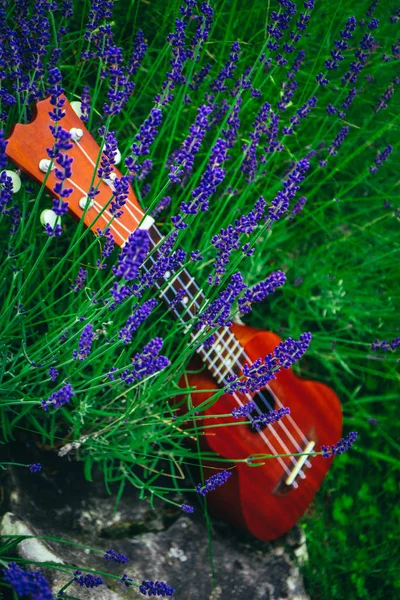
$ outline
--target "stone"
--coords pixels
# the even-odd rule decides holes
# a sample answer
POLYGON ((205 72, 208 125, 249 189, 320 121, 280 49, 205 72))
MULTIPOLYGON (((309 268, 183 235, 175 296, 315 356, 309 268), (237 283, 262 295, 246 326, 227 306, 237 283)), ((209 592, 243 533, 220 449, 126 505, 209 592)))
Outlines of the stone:
MULTIPOLYGON (((297 526, 284 537, 271 543, 260 541, 221 521, 210 519, 214 580, 212 574, 206 521, 198 505, 190 516, 177 508, 158 500, 154 502, 156 510, 152 510, 148 503, 140 500, 134 488, 126 488, 117 506, 115 494, 108 495, 99 472, 94 474, 93 482, 86 481, 82 474, 82 465, 67 457, 61 458, 52 455, 49 464, 44 464, 42 473, 31 473, 25 469, 14 467, 7 471, 7 510, 2 517, 0 531, 2 535, 16 534, 47 536, 59 538, 73 544, 68 544, 46 539, 26 540, 19 544, 19 555, 27 560, 52 560, 58 570, 47 569, 43 571, 56 592, 70 579, 74 569, 96 571, 104 579, 105 585, 89 591, 74 583, 67 589, 66 594, 82 599, 113 600, 136 597, 142 597, 137 587, 127 587, 118 580, 125 572, 138 585, 144 580, 160 580, 175 588, 174 598, 178 600, 245 600, 308 600, 299 570, 295 563, 297 553, 305 561, 306 549, 304 532, 297 526), (124 566, 104 559, 104 552, 110 548, 125 554, 131 558, 124 566)), ((181 503, 186 501, 177 494, 173 500, 181 503)))

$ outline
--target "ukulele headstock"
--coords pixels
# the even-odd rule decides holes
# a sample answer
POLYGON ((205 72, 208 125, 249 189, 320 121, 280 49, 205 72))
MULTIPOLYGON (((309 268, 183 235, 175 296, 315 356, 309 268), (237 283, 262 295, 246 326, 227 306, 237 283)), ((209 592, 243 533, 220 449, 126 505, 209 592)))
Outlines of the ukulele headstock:
MULTIPOLYGON (((59 122, 60 126, 71 133, 73 147, 65 153, 73 159, 71 177, 65 181, 65 187, 74 189, 66 200, 69 205, 69 210, 78 220, 83 216, 84 224, 95 232, 99 228, 103 230, 112 218, 108 205, 113 195, 113 179, 109 180, 100 179, 97 174, 99 159, 100 147, 66 99, 63 108, 65 115, 59 122), (100 191, 95 197, 93 205, 86 196, 92 185, 100 191)), ((27 124, 16 124, 9 137, 6 152, 8 156, 22 172, 41 184, 45 183, 46 190, 53 197, 59 197, 53 189, 57 181, 54 168, 48 173, 49 157, 46 149, 54 147, 54 138, 49 126, 54 124, 48 114, 54 109, 48 98, 36 104, 33 120, 27 124)), ((144 214, 130 185, 129 186, 126 203, 121 210, 122 214, 118 219, 114 219, 110 228, 118 245, 122 245, 143 219, 144 214)), ((114 166, 114 179, 122 176, 121 172, 114 166)))

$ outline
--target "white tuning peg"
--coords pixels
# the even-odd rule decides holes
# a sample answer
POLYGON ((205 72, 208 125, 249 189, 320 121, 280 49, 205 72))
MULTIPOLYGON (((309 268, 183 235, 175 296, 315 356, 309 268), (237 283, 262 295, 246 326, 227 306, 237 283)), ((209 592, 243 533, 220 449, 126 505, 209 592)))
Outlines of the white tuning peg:
POLYGON ((121 161, 121 154, 118 148, 116 150, 116 154, 114 160, 114 164, 118 165, 121 161))
POLYGON ((79 118, 81 118, 82 114, 82 107, 81 109, 82 103, 79 101, 73 101, 69 103, 72 109, 79 118))
POLYGON ((20 190, 21 186, 21 179, 18 174, 14 171, 10 170, 5 170, 1 172, 4 173, 11 178, 12 182, 12 193, 16 193, 20 190))
POLYGON ((56 223, 61 224, 61 217, 58 216, 53 210, 49 209, 46 209, 41 212, 40 219, 41 224, 45 227, 48 223, 51 227, 53 230, 56 224, 56 223))
POLYGON ((80 128, 73 127, 68 131, 70 132, 72 141, 77 142, 79 142, 83 136, 84 134, 83 130, 80 128))

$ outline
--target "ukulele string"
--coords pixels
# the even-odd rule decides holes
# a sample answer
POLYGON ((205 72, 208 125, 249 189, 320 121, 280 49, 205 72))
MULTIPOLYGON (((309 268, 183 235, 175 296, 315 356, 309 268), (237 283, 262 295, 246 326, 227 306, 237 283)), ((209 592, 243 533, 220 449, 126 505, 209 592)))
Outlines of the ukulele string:
MULTIPOLYGON (((168 282, 167 288, 161 292, 163 296, 168 288, 177 280, 193 300, 192 305, 195 304, 198 309, 199 305, 190 291, 187 286, 192 283, 197 287, 198 287, 193 277, 189 275, 190 279, 189 284, 185 284, 181 279, 179 275, 178 275, 168 282)), ((292 454, 275 429, 272 424, 268 424, 267 426, 283 449, 285 454, 292 454)), ((279 421, 276 425, 281 427, 287 434, 299 452, 303 451, 292 435, 284 424, 279 421)), ((260 431, 256 432, 261 436, 265 443, 268 445, 275 455, 279 454, 264 433, 260 431)), ((208 367, 214 368, 214 371, 221 376, 221 382, 226 377, 221 370, 223 362, 219 368, 214 362, 208 367)), ((226 345, 222 335, 218 330, 217 334, 217 338, 228 351, 230 354, 230 349, 228 345, 226 345)), ((227 329, 237 345, 241 348, 241 353, 244 352, 243 348, 230 330, 227 329)), ((239 405, 244 406, 239 396, 236 393, 232 394, 239 405)), ((241 364, 235 356, 234 359, 234 363, 241 368, 241 364)), ((263 401, 271 409, 271 405, 267 402, 266 398, 262 395, 263 401)), ((190 310, 190 306, 188 306, 187 311, 190 317, 194 317, 190 310)), ((289 459, 294 464, 296 464, 297 460, 293 456, 289 459)), ((262 414, 262 410, 258 407, 256 407, 257 413, 262 414)), ((248 393, 243 394, 249 399, 253 397, 248 393)), ((179 317, 180 313, 174 308, 175 314, 179 317)), ((280 459, 285 468, 286 471, 289 472, 284 462, 280 459)), ((152 255, 151 259, 154 265, 156 262, 152 255)), ((212 352, 213 348, 208 352, 206 352, 206 355, 212 352)), ((301 477, 306 477, 302 471, 301 477)), ((246 361, 247 359, 251 362, 245 354, 246 361)), ((199 292, 195 295, 198 296, 199 292)), ((200 351, 204 351, 202 348, 200 351)))
MULTIPOLYGON (((267 425, 267 426, 287 454, 291 454, 289 450, 275 430, 271 423, 267 425)), ((295 445, 301 453, 301 448, 290 433, 285 425, 279 421, 278 424, 285 432, 295 445)), ((262 437, 264 442, 268 445, 275 455, 279 454, 262 431, 256 432, 262 437)), ((217 332, 217 338, 218 342, 222 342, 223 347, 228 350, 229 356, 231 350, 219 332, 217 332)), ((124 208, 126 208, 131 217, 138 226, 140 222, 135 215, 133 215, 129 207, 129 204, 125 203, 124 208)), ((258 394, 266 406, 271 410, 272 407, 263 394, 260 391, 258 394)), ((123 240, 126 240, 123 236, 111 222, 108 226, 123 240)), ((91 163, 93 167, 96 167, 94 163, 83 149, 78 143, 78 147, 86 156, 91 163)), ((131 231, 122 223, 119 220, 117 225, 121 226, 130 236, 131 231)), ((95 201, 91 208, 100 209, 100 212, 104 207, 95 201)), ((85 193, 73 180, 68 179, 71 183, 85 195, 85 193)), ((235 392, 233 396, 239 405, 243 406, 243 404, 235 392)), ((194 301, 193 304, 198 308, 199 306, 196 300, 189 290, 189 294, 194 301)), ((279 459, 286 472, 289 472, 288 469, 282 459, 279 459)), ((241 369, 241 364, 234 355, 234 364, 238 365, 241 369)), ((114 192, 114 187, 110 181, 105 181, 105 182, 114 192)), ((222 378, 221 381, 225 378, 220 371, 220 368, 217 368, 217 374, 220 374, 222 378)), ((182 286, 186 289, 185 285, 178 276, 177 278, 182 286)), ((232 332, 230 332, 230 336, 238 343, 238 342, 232 332)), ((243 394, 248 398, 252 398, 250 393, 243 394)), ((247 361, 248 358, 245 353, 242 347, 242 351, 247 361)), ((262 415, 262 411, 257 407, 257 412, 262 415)), ((179 312, 174 309, 175 314, 179 317, 179 312)), ((290 457, 292 462, 296 463, 294 457, 290 457)), ((193 283, 197 286, 193 278, 191 278, 191 283, 193 283)), ((155 263, 155 259, 151 256, 153 263, 155 263)), ((107 217, 109 214, 107 210, 105 210, 107 217)), ((303 471, 299 474, 304 477, 303 471)), ((189 315, 194 317, 189 310, 189 315)), ((294 421, 291 417, 290 419, 294 424, 294 421)), ((201 292, 200 288, 197 295, 201 292)), ((142 213, 141 218, 144 217, 142 213)), ((200 352, 205 350, 201 349, 200 352)), ((110 219, 112 218, 110 214, 110 219)), ((279 402, 281 406, 283 405, 279 402)))
MULTIPOLYGON (((95 208, 99 209, 99 213, 103 210, 102 216, 107 220, 107 217, 111 220, 114 216, 97 201, 93 199, 93 203, 87 211, 88 212, 91 208, 95 208)), ((77 189, 86 197, 86 192, 77 184, 70 178, 67 178, 67 181, 77 189)), ((138 226, 141 220, 142 220, 143 216, 139 219, 134 216, 128 208, 128 211, 130 215, 138 226)), ((118 222, 121 227, 125 230, 129 237, 132 231, 121 222, 118 222)), ((115 229, 115 232, 121 239, 124 243, 127 238, 126 234, 125 236, 121 233, 115 229)))
MULTIPOLYGON (((270 449, 272 453, 276 456, 280 454, 275 448, 268 438, 266 437, 264 433, 259 431, 258 433, 262 438, 264 442, 270 449)), ((271 424, 267 427, 271 429, 273 434, 281 444, 284 452, 290 454, 289 450, 282 441, 278 434, 275 431, 271 424)), ((109 224, 109 227, 112 232, 118 233, 115 224, 123 225, 119 221, 115 221, 109 224)), ((290 471, 283 460, 279 457, 278 459, 286 473, 290 476, 290 471)), ((244 406, 242 402, 235 392, 233 395, 235 399, 240 406, 244 406)), ((174 306, 173 311, 179 319, 180 314, 174 306)), ((154 265, 156 261, 152 255, 150 257, 154 265)), ((179 279, 180 283, 184 286, 183 282, 179 279)), ((162 294, 165 293, 166 290, 162 290, 162 294)), ((195 315, 191 315, 189 310, 189 315, 193 317, 195 315)), ((295 462, 293 457, 291 457, 292 461, 295 462)), ((171 281, 167 287, 168 288, 172 281, 171 281)), ((144 265, 145 270, 149 270, 145 267, 144 265)), ((95 208, 94 204, 92 208, 95 208)), ((218 370, 219 373, 219 367, 218 370)))
MULTIPOLYGON (((132 217, 138 224, 143 217, 143 211, 138 207, 134 204, 132 204, 133 208, 139 213, 139 220, 133 215, 129 207, 126 203, 123 207, 126 207, 129 213, 132 217)), ((93 167, 94 170, 96 170, 96 164, 87 153, 81 145, 79 141, 75 142, 75 144, 79 149, 86 157, 93 167)), ((104 183, 109 186, 114 193, 115 190, 112 179, 103 179, 104 183)), ((115 171, 112 172, 115 173, 115 171)))
MULTIPOLYGON (((230 337, 229 343, 226 343, 222 333, 217 330, 217 341, 222 343, 222 345, 227 351, 230 359, 232 355, 230 346, 228 345, 232 340, 241 350, 240 354, 244 355, 245 360, 251 363, 250 359, 237 339, 228 327, 227 329, 230 337)), ((302 452, 302 449, 285 424, 280 421, 275 424, 283 430, 294 445, 298 452, 302 452)), ((285 453, 291 454, 291 452, 274 428, 272 424, 268 424, 267 426, 270 430, 276 439, 281 445, 285 453)), ((223 362, 219 368, 217 364, 214 364, 219 357, 217 356, 214 360, 208 367, 213 369, 216 371, 215 375, 221 375, 221 382, 224 380, 229 371, 223 375, 221 369, 223 366, 223 362)), ((197 302, 184 282, 183 283, 178 274, 175 278, 185 289, 194 301, 191 305, 195 304, 196 308, 200 306, 197 302)), ((257 392, 270 411, 272 407, 261 391, 257 392)), ((258 433, 263 439, 273 450, 274 454, 278 454, 265 436, 260 430, 258 433)), ((233 354, 233 364, 236 364, 241 370, 242 363, 238 361, 239 356, 235 357, 233 354)), ((199 352, 205 352, 204 360, 214 349, 213 347, 208 351, 202 348, 197 351, 199 352)), ((292 417, 290 417, 291 420, 305 440, 306 445, 308 443, 307 439, 298 427, 292 417)), ((235 392, 233 395, 240 406, 244 406, 241 400, 235 392)), ((248 400, 252 399, 251 393, 242 393, 248 400)), ((293 455, 290 459, 293 464, 298 463, 293 455)), ((256 410, 258 414, 262 414, 262 410, 256 405, 256 410)), ((197 285, 193 277, 190 276, 191 282, 197 287, 197 285)), ((192 318, 194 316, 188 307, 187 311, 192 318)), ((280 406, 283 406, 279 399, 274 395, 280 406)), ((300 476, 305 479, 305 475, 301 470, 300 476)), ((307 467, 312 465, 307 461, 307 467)), ((179 313, 175 310, 174 312, 179 316, 179 313)), ((171 285, 172 281, 168 283, 171 285)), ((153 263, 155 262, 152 257, 153 263)))
MULTIPOLYGON (((243 347, 228 327, 224 329, 229 334, 229 338, 226 342, 222 334, 224 333, 217 329, 217 347, 212 346, 209 350, 203 348, 199 348, 199 352, 204 352, 203 360, 208 359, 209 355, 220 346, 228 350, 230 354, 229 357, 231 359, 233 351, 240 348, 240 352, 246 361, 251 362, 243 347), (229 344, 233 341, 234 343, 233 349, 229 344)), ((190 279, 189 283, 185 284, 181 279, 179 275, 175 277, 186 291, 193 301, 190 306, 200 307, 200 304, 196 301, 202 290, 198 287, 194 278, 188 274, 190 279), (197 289, 195 295, 192 294, 189 287, 192 283, 197 289)), ((284 423, 279 422, 281 427, 300 453, 302 449, 284 423)), ((288 420, 291 421, 298 434, 302 437, 305 444, 309 442, 308 440, 292 417, 288 414, 288 420)), ((221 375, 221 381, 225 378, 229 371, 223 377, 222 373, 215 363, 220 357, 223 361, 223 357, 217 355, 215 359, 208 366, 217 370, 217 374, 221 375)), ((282 408, 283 404, 272 390, 269 385, 264 386, 269 390, 275 401, 282 408)), ((272 406, 261 392, 258 392, 265 405, 272 411, 272 406)), ((235 357, 233 353, 233 359, 232 364, 237 365, 241 370, 242 364, 239 360, 239 355, 235 357)), ((171 280, 161 294, 164 294, 173 283, 173 280, 171 280)), ((194 317, 189 306, 187 311, 192 318, 194 317)), ((174 309, 175 313, 178 317, 180 313, 174 309)), ((259 414, 262 414, 262 410, 258 409, 259 414)), ((246 397, 252 397, 248 393, 246 397)), ((199 334, 194 334, 195 337, 199 334)))

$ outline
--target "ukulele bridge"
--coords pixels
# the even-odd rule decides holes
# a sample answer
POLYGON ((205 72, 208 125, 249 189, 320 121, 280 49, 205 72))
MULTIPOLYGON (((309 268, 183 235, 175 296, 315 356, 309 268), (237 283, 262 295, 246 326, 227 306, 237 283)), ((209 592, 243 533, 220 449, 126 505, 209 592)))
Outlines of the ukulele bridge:
MULTIPOLYGON (((313 439, 307 443, 302 452, 305 453, 300 456, 298 461, 294 464, 292 469, 289 475, 284 478, 282 478, 275 488, 272 494, 279 496, 283 496, 292 490, 297 488, 298 486, 296 479, 300 474, 302 469, 307 462, 310 457, 309 455, 312 451, 316 443, 313 439)), ((301 476, 305 477, 304 472, 301 476)), ((305 466, 310 466, 310 462, 309 464, 305 466)))
POLYGON ((303 466, 307 460, 310 452, 311 452, 315 445, 315 441, 310 441, 307 445, 304 450, 304 455, 300 456, 292 471, 285 481, 285 485, 289 486, 292 485, 295 479, 300 472, 303 466))

